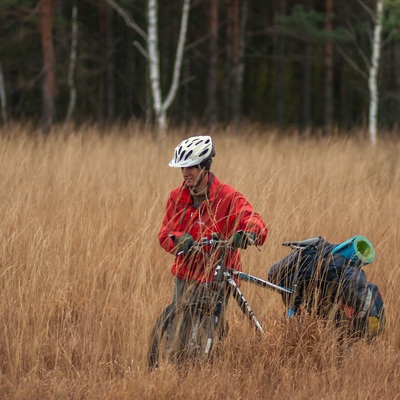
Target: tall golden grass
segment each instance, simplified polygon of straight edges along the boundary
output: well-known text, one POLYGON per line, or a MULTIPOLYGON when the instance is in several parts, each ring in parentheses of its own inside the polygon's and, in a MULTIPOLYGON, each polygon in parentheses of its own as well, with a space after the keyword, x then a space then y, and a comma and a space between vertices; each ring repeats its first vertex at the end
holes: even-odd
POLYGON ((190 368, 184 373, 172 367, 149 373, 147 369, 148 334, 158 314, 171 300, 173 283, 169 268, 173 258, 159 247, 157 236, 169 190, 181 183, 180 171, 167 166, 176 143, 185 137, 203 132, 193 130, 169 132, 163 141, 157 141, 154 135, 138 128, 114 128, 106 135, 93 127, 57 129, 46 138, 31 133, 28 127, 10 126, 0 131, 0 291, 0 399, 280 399, 288 397, 298 399, 396 399, 400 392, 399 271, 400 213, 400 141, 385 139, 373 150, 365 140, 353 138, 306 139, 248 127, 239 134, 222 130, 213 134, 217 153, 212 169, 219 178, 237 188, 247 197, 269 226, 269 237, 261 252, 252 247, 242 253, 246 272, 266 277, 269 266, 289 252, 279 244, 284 240, 301 239, 320 235, 335 244, 357 234, 367 236, 376 246, 377 260, 365 269, 369 279, 379 285, 387 305, 388 331, 372 344, 360 342, 345 354, 337 347, 332 333, 321 328, 318 321, 289 322, 283 317, 284 309, 278 294, 245 284, 241 288, 268 333, 262 338, 257 337, 234 303, 230 303, 229 316, 231 328, 223 353, 213 364, 190 368))

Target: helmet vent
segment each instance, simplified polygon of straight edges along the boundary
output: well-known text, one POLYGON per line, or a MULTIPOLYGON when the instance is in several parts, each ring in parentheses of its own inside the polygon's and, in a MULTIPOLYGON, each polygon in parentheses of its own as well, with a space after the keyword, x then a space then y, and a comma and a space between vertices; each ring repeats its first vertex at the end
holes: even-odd
POLYGON ((199 155, 199 157, 201 157, 207 154, 209 150, 207 149, 203 150, 199 155))

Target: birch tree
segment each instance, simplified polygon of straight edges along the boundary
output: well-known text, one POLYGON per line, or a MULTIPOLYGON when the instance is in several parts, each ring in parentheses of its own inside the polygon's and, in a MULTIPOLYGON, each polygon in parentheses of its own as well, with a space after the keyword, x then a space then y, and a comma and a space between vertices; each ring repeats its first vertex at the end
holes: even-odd
POLYGON ((167 127, 167 111, 175 98, 179 85, 182 67, 183 57, 186 40, 187 29, 189 17, 190 4, 190 0, 184 0, 182 10, 181 22, 179 35, 173 70, 173 74, 170 87, 167 96, 163 97, 160 72, 159 37, 158 32, 158 0, 148 0, 148 23, 147 34, 138 26, 125 10, 118 5, 114 0, 105 0, 110 6, 114 8, 124 20, 126 24, 136 31, 145 41, 146 45, 146 49, 142 48, 139 43, 135 42, 135 45, 147 59, 152 97, 152 105, 156 118, 159 131, 162 136, 165 132, 167 127))
POLYGON ((369 111, 369 124, 368 122, 370 140, 372 145, 375 146, 377 141, 378 111, 379 96, 378 79, 378 75, 381 51, 381 38, 383 14, 383 6, 384 0, 377 0, 377 5, 375 18, 375 22, 372 46, 371 65, 370 64, 368 84, 370 96, 369 111))
POLYGON ((148 0, 148 43, 149 66, 150 81, 152 92, 153 106, 156 116, 159 129, 161 133, 165 132, 167 123, 167 111, 175 98, 179 83, 182 66, 184 48, 185 46, 188 21, 189 17, 190 0, 184 0, 181 19, 181 23, 179 36, 173 71, 173 76, 171 86, 165 100, 163 99, 160 76, 160 60, 158 44, 158 0, 148 0))

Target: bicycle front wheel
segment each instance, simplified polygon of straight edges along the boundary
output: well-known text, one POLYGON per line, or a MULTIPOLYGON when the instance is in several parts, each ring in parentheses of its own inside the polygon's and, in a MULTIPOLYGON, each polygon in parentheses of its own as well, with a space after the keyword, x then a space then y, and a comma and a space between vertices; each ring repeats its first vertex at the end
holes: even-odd
POLYGON ((164 364, 175 364, 179 365, 190 360, 195 361, 206 361, 210 358, 213 347, 215 326, 215 322, 213 316, 200 311, 197 304, 187 304, 178 306, 174 303, 166 308, 161 314, 157 320, 151 334, 148 362, 150 370, 153 370, 164 364))

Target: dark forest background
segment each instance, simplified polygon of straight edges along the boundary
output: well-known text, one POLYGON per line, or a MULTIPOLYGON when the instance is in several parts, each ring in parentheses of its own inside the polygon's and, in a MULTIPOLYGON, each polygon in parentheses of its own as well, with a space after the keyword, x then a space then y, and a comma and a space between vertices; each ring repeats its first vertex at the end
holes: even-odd
MULTIPOLYGON (((294 128, 302 130, 349 130, 367 126, 369 101, 368 80, 376 0, 277 1, 241 0, 192 0, 186 45, 178 94, 168 112, 170 127, 196 123, 203 125, 234 125, 244 122, 263 124, 281 129, 294 128)), ((0 63, 4 86, 4 96, 1 121, 26 120, 40 123, 46 104, 44 83, 46 30, 51 32, 54 55, 54 82, 46 94, 54 99, 53 123, 65 122, 72 88, 68 83, 72 41, 72 9, 76 6, 78 29, 74 81, 76 104, 71 119, 77 123, 98 122, 111 123, 153 120, 147 64, 142 48, 146 47, 144 40, 106 1, 100 0, 0 0, 0 63), (46 5, 51 26, 44 26, 42 12, 46 5)), ((386 1, 382 41, 382 56, 379 69, 379 125, 381 129, 396 130, 400 123, 400 0, 386 1)), ((159 36, 163 93, 167 92, 172 76, 183 1, 178 0, 159 0, 159 36)), ((147 30, 147 0, 114 0, 143 31, 147 30)))

